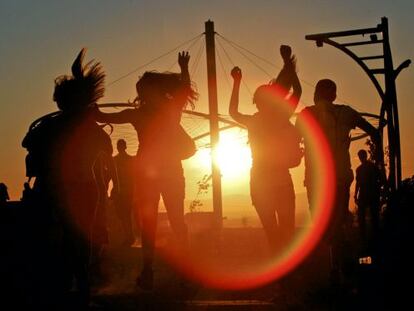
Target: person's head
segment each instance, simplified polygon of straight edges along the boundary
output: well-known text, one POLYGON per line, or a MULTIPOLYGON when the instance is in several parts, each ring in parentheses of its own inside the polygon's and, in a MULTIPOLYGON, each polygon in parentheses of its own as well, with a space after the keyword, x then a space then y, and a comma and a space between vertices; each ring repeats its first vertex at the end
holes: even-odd
POLYGON ((275 80, 271 81, 272 86, 276 89, 279 95, 279 96, 283 97, 283 98, 287 96, 291 87, 291 82, 288 78, 288 77, 281 75, 279 75, 275 80))
POLYGON ((273 117, 277 116, 281 118, 285 117, 289 118, 293 112, 288 102, 284 99, 283 92, 281 92, 279 87, 271 84, 266 85, 262 85, 257 88, 253 96, 253 101, 257 108, 259 112, 267 113, 271 113, 273 117))
POLYGON ((127 145, 125 140, 123 139, 119 139, 117 142, 117 149, 119 153, 125 152, 127 148, 127 145))
POLYGON ((86 51, 85 49, 82 49, 75 60, 72 66, 72 76, 64 75, 55 79, 55 85, 53 99, 57 104, 58 108, 62 111, 67 112, 74 112, 83 111, 98 101, 104 94, 104 84, 105 74, 99 62, 95 63, 90 63, 84 66, 83 61, 86 51))
POLYGON ((0 202, 5 202, 9 200, 9 196, 7 187, 4 183, 0 183, 0 202))
POLYGON ((145 106, 156 110, 160 108, 160 105, 166 105, 170 104, 181 110, 189 103, 193 108, 194 102, 198 97, 197 93, 188 82, 181 80, 181 74, 168 72, 164 73, 154 72, 150 72, 145 72, 140 78, 136 84, 137 96, 136 100, 141 106, 145 106))
POLYGON ((322 101, 329 102, 333 102, 336 98, 336 86, 335 82, 329 79, 321 79, 323 80, 319 80, 315 88, 314 96, 314 100, 315 104, 317 104, 322 101))
POLYGON ((361 162, 362 163, 366 161, 367 161, 368 157, 368 155, 366 151, 367 150, 362 149, 357 152, 359 153, 357 153, 359 158, 361 162))

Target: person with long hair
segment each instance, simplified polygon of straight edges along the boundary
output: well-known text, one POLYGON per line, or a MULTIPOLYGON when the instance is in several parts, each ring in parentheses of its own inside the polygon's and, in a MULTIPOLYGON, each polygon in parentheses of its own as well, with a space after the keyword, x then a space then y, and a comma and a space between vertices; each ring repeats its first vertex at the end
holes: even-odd
MULTIPOLYGON (((113 171, 112 160, 112 147, 110 138, 96 122, 91 107, 103 96, 105 74, 99 62, 82 65, 86 50, 82 49, 72 65, 72 75, 64 75, 56 78, 53 99, 59 108, 58 112, 45 116, 33 123, 21 145, 29 151, 26 160, 26 173, 29 178, 35 177, 31 202, 35 205, 33 211, 39 234, 37 254, 41 257, 39 282, 50 282, 46 286, 51 290, 58 290, 62 284, 62 290, 70 290, 74 278, 78 289, 81 303, 87 306, 90 298, 89 265, 92 247, 106 242, 105 224, 103 218, 103 209, 107 188, 107 182, 103 177, 106 170, 113 171), (56 254, 59 249, 63 250, 61 254, 56 254)), ((49 296, 44 298, 48 303, 57 297, 50 291, 49 296)))
POLYGON ((144 289, 153 289, 153 265, 159 200, 162 195, 170 223, 180 245, 185 247, 187 243, 187 229, 184 219, 185 180, 183 172, 182 161, 195 153, 195 145, 193 141, 180 124, 183 109, 189 104, 193 106, 198 94, 192 87, 188 70, 189 56, 188 52, 181 52, 177 57, 182 73, 173 73, 145 72, 136 84, 138 108, 128 109, 114 113, 104 113, 98 110, 96 112, 97 121, 117 124, 130 123, 136 130, 139 143, 135 164, 136 170, 136 199, 142 233, 143 257, 143 268, 137 279, 137 285, 144 289))
POLYGON ((292 115, 298 103, 301 93, 301 86, 295 70, 296 58, 292 56, 290 47, 282 45, 280 51, 285 64, 281 71, 275 80, 268 84, 259 86, 254 93, 253 101, 257 108, 258 112, 252 115, 243 114, 238 111, 239 95, 239 89, 242 76, 240 68, 236 67, 231 71, 234 82, 229 108, 229 114, 234 120, 247 128, 252 154, 252 165, 250 179, 250 190, 252 202, 256 210, 262 224, 272 252, 276 252, 282 247, 286 246, 294 234, 295 212, 295 196, 292 179, 288 169, 299 165, 302 155, 299 146, 299 137, 289 119, 292 115), (291 86, 294 93, 288 94, 291 86))

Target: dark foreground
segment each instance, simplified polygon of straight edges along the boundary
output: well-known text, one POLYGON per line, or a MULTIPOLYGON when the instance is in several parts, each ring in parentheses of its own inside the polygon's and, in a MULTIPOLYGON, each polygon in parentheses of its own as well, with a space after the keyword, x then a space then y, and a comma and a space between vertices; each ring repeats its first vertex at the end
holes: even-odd
MULTIPOLYGON (((410 282, 411 261, 405 257, 407 248, 401 240, 401 233, 397 232, 382 238, 378 243, 362 247, 358 241, 356 228, 350 233, 346 253, 346 267, 340 280, 333 283, 330 277, 330 262, 329 249, 323 241, 308 258, 294 271, 282 279, 258 288, 240 291, 211 289, 191 280, 185 280, 167 263, 158 256, 154 268, 155 272, 154 289, 150 291, 143 291, 134 284, 140 268, 140 247, 124 247, 113 240, 103 253, 100 267, 94 271, 92 301, 89 310, 280 310, 397 310, 409 302, 408 287, 402 282, 410 282), (371 264, 368 259, 360 262, 360 258, 371 256, 371 264)), ((2 287, 0 305, 0 310, 39 310, 38 296, 48 297, 49 293, 42 292, 41 272, 37 271, 36 260, 39 256, 36 243, 27 232, 31 219, 22 220, 21 215, 2 211, 1 226, 1 238, 3 250, 1 257, 1 279, 2 287)), ((220 256, 224 258, 236 248, 242 250, 237 256, 243 257, 256 255, 264 247, 265 239, 260 229, 249 228, 223 229, 222 234, 220 256)), ((80 310, 77 295, 75 290, 63 298, 58 310, 80 310)), ((193 243, 206 243, 193 237, 193 243)))

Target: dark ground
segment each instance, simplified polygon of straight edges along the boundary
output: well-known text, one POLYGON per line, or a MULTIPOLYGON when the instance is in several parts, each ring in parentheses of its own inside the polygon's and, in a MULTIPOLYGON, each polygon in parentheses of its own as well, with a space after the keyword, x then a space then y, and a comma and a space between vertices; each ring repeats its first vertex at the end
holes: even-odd
MULTIPOLYGON (((153 291, 143 291, 135 286, 135 279, 141 266, 140 255, 141 247, 123 247, 113 240, 103 255, 99 273, 94 272, 91 310, 264 310, 397 310, 409 301, 409 288, 401 282, 410 281, 411 262, 404 256, 407 252, 401 241, 401 233, 381 239, 376 248, 359 246, 356 227, 349 235, 349 242, 346 249, 346 263, 343 276, 339 284, 333 284, 330 280, 330 264, 329 249, 323 241, 308 258, 294 271, 282 279, 258 288, 240 291, 210 289, 190 280, 184 282, 177 272, 159 257, 156 258, 154 287, 153 291), (359 264, 359 257, 372 256, 372 264, 359 264)), ((39 297, 53 298, 54 293, 42 291, 42 275, 38 263, 41 250, 36 243, 36 237, 31 232, 33 225, 31 217, 22 217, 21 211, 11 207, 1 210, 0 235, 3 249, 1 257, 0 267, 2 287, 0 305, 0 310, 39 310, 39 297)), ((242 249, 240 256, 256 255, 264 246, 264 237, 261 229, 247 228, 223 229, 220 256, 224 258, 235 249, 242 249)), ((57 310, 79 310, 76 293, 72 291, 57 310)), ((196 241, 193 236, 193 243, 206 241, 196 241)))

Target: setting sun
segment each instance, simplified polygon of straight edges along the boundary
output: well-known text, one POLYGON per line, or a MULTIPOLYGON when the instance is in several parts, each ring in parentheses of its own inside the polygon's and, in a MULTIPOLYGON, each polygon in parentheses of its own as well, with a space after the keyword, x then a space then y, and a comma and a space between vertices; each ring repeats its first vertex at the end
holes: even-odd
MULTIPOLYGON (((217 149, 217 155, 219 164, 223 178, 236 179, 249 173, 251 165, 251 152, 245 135, 239 131, 227 131, 220 134, 220 142, 217 149)), ((209 168, 211 167, 211 149, 200 149, 195 157, 197 157, 196 161, 204 167, 209 168)))

